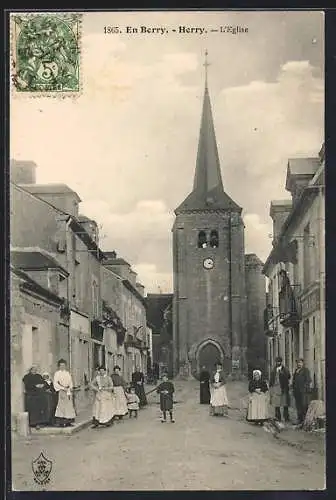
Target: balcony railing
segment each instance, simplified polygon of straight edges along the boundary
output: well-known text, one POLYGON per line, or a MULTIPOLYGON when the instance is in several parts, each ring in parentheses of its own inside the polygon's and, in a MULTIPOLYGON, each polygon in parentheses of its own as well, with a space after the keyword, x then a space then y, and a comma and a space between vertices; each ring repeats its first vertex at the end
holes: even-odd
POLYGON ((298 324, 301 319, 301 314, 300 309, 299 302, 296 296, 296 292, 295 287, 288 285, 279 291, 279 304, 280 322, 283 326, 288 327, 294 326, 298 324))
POLYGON ((273 306, 268 306, 264 311, 264 334, 269 337, 274 337, 277 333, 277 317, 279 317, 275 314, 275 308, 271 307, 273 306))

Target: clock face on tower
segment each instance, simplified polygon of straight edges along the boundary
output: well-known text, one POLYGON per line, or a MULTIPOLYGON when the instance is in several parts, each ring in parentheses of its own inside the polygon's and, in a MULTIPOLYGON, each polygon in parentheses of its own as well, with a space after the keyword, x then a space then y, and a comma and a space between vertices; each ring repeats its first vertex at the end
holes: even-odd
POLYGON ((203 263, 203 267, 206 269, 212 269, 214 267, 214 263, 213 259, 209 258, 205 258, 207 259, 204 259, 203 263))

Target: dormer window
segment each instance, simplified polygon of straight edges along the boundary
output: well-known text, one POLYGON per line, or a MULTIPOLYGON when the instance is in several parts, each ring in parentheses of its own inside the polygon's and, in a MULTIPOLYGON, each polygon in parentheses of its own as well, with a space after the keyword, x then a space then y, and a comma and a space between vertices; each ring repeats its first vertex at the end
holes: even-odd
POLYGON ((213 248, 218 248, 219 244, 218 231, 216 230, 212 230, 210 236, 210 247, 213 248))
POLYGON ((206 248, 207 246, 207 237, 205 231, 200 231, 198 235, 198 248, 206 248))

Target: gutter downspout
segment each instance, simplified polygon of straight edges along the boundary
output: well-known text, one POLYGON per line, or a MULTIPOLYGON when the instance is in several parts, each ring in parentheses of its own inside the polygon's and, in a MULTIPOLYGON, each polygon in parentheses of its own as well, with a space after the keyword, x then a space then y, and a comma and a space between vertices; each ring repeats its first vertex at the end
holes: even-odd
POLYGON ((325 254, 324 256, 325 249, 324 226, 324 200, 323 187, 319 187, 319 192, 319 265, 320 266, 319 273, 320 295, 320 361, 320 369, 321 391, 320 398, 325 402, 325 254))
POLYGON ((71 324, 71 298, 72 284, 74 277, 73 269, 71 269, 71 252, 69 252, 69 248, 71 248, 68 243, 69 237, 68 239, 69 229, 72 219, 70 216, 66 224, 65 230, 66 236, 66 259, 67 269, 69 273, 68 283, 67 290, 67 298, 69 306, 70 312, 69 324, 68 329, 68 341, 69 363, 69 370, 71 373, 72 365, 72 359, 71 324))

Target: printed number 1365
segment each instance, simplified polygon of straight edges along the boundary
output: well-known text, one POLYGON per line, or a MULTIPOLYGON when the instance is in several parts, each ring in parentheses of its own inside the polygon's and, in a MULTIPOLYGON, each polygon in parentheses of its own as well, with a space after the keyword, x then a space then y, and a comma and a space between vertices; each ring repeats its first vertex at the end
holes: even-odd
POLYGON ((107 26, 105 26, 104 29, 104 33, 107 34, 116 34, 120 33, 120 31, 119 27, 107 26))

